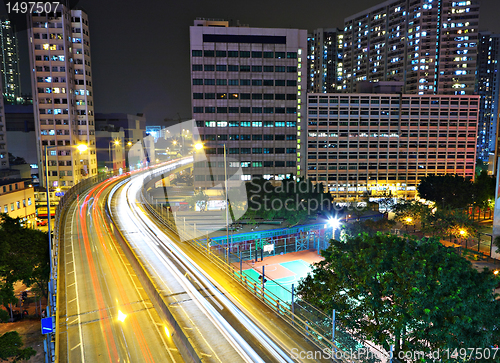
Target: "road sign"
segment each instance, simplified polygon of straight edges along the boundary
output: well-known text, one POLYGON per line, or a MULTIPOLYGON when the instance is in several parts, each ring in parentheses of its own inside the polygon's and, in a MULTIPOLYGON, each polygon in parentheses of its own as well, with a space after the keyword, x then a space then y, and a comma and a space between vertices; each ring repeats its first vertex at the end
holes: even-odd
POLYGON ((45 334, 52 333, 54 329, 53 326, 53 321, 52 317, 49 317, 41 319, 41 322, 42 334, 45 334))

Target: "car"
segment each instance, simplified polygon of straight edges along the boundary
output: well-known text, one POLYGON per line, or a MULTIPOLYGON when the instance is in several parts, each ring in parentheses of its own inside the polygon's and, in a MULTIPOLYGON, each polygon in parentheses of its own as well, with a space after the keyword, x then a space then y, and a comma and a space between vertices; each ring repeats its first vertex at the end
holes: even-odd
POLYGON ((47 220, 37 219, 37 226, 45 226, 49 223, 48 222, 47 220))

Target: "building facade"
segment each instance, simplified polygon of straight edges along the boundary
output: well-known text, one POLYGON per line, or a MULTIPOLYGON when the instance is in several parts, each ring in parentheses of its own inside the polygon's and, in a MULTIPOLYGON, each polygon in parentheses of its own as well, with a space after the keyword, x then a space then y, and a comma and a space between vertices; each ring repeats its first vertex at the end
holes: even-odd
MULTIPOLYGON (((9 160, 7 144, 7 133, 5 113, 4 101, 3 97, 0 97, 0 169, 9 169, 9 160)), ((0 92, 3 88, 2 81, 0 78, 0 92)))
POLYGON ((0 212, 8 214, 12 218, 20 218, 22 224, 26 225, 29 228, 36 228, 36 214, 34 189, 31 185, 26 188, 24 181, 20 180, 7 180, 5 181, 0 181, 0 212))
POLYGON ((308 50, 307 59, 308 83, 307 89, 309 93, 328 93, 341 92, 342 88, 343 64, 343 33, 340 29, 334 28, 326 29, 320 28, 308 35, 308 50))
MULTIPOLYGON (((284 179, 304 175, 301 166, 301 136, 302 114, 305 107, 307 84, 307 31, 295 29, 273 29, 238 27, 228 27, 228 22, 197 20, 194 26, 190 27, 192 103, 193 116, 208 157, 222 158, 225 144, 228 156, 239 161, 232 164, 243 167, 243 180, 249 180, 254 176, 261 176, 268 179, 284 179)), ((212 187, 215 180, 224 180, 224 164, 214 163, 211 168, 207 163, 197 162, 195 169, 195 185, 199 187, 212 187)))
POLYGON ((474 93, 478 38, 479 0, 389 0, 344 19, 344 53, 343 88, 345 92, 356 92, 356 86, 359 81, 402 81, 404 85, 403 92, 409 94, 446 94, 469 95, 474 93))
POLYGON ((337 199, 355 199, 365 195, 377 196, 386 191, 391 191, 392 195, 402 197, 414 197, 419 179, 430 174, 456 174, 473 179, 475 166, 477 125, 479 107, 479 96, 422 95, 392 94, 320 94, 308 94, 307 159, 307 175, 313 182, 323 183, 337 199))
POLYGON ((17 36, 14 28, 9 20, 0 20, 0 61, 3 86, 3 96, 8 103, 17 103, 21 98, 21 90, 20 71, 17 36))
POLYGON ((477 72, 477 94, 481 96, 480 103, 477 148, 477 157, 484 161, 488 161, 489 155, 495 153, 497 125, 499 114, 500 80, 500 34, 492 34, 487 32, 483 32, 479 34, 478 49, 477 72))
POLYGON ((30 15, 31 25, 28 30, 34 115, 37 136, 39 161, 42 178, 45 186, 45 149, 48 153, 49 187, 71 187, 81 180, 97 174, 97 166, 95 144, 94 117, 89 28, 87 14, 81 10, 71 10, 60 4, 54 17, 36 13, 30 15), (77 149, 77 145, 85 145, 87 150, 77 149))

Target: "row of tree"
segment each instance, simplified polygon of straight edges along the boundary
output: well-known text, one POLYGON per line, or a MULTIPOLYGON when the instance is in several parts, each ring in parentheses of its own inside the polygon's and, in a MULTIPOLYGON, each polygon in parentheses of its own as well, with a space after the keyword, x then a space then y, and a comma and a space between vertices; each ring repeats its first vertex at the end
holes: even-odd
POLYGON ((468 261, 440 243, 438 239, 417 239, 378 233, 371 236, 367 234, 348 236, 344 242, 332 240, 330 247, 322 252, 324 260, 316 264, 312 272, 299 283, 298 294, 330 315, 335 308, 340 325, 362 338, 376 343, 388 349, 393 344, 396 351, 431 351, 469 347, 488 348, 498 344, 500 337, 500 327, 498 323, 500 316, 500 306, 493 291, 499 281, 490 270, 479 272, 468 261))

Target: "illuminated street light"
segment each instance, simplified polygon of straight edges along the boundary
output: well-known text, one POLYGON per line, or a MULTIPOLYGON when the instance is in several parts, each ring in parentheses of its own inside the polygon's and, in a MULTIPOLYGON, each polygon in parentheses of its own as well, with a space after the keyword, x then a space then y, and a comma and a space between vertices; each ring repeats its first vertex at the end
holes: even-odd
POLYGON ((85 144, 79 144, 78 146, 77 144, 77 149, 81 152, 85 152, 88 148, 89 147, 85 144))
POLYGON ((130 142, 127 142, 127 146, 130 146, 128 147, 132 146, 132 142, 128 141, 130 142))
POLYGON ((466 235, 466 231, 464 229, 460 229, 459 232, 461 236, 465 236, 466 235))
POLYGON ((493 274, 494 272, 494 275, 498 275, 499 274, 499 270, 494 270, 493 274))
POLYGON ((203 144, 201 143, 196 143, 195 145, 195 149, 198 151, 203 149, 203 144))
POLYGON ((406 217, 408 218, 405 218, 405 221, 409 224, 414 220, 410 217, 406 217))
POLYGON ((177 145, 177 141, 175 139, 172 143, 174 146, 177 145))
POLYGON ((122 322, 124 322, 125 318, 126 320, 127 315, 123 313, 119 310, 118 311, 118 320, 122 322))

